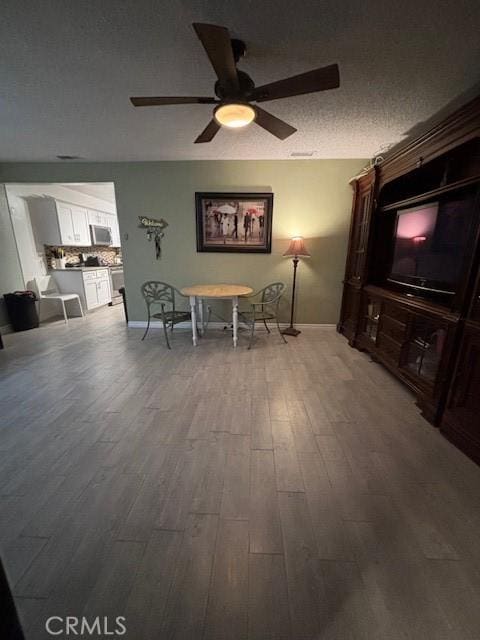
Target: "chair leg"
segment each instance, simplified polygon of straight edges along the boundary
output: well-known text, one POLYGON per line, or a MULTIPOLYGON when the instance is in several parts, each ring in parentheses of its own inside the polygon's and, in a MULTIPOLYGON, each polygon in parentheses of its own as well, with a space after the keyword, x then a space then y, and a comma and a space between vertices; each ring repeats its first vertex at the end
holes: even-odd
POLYGON ((145 338, 149 330, 150 326, 150 313, 149 311, 148 316, 147 326, 143 336, 141 340, 143 341, 145 338))
POLYGON ((263 322, 266 329, 269 334, 270 332, 270 331, 267 324, 265 319, 263 319, 263 322))
POLYGON ((79 308, 81 315, 82 318, 85 318, 85 313, 84 315, 83 309, 80 298, 79 296, 77 299, 79 307, 79 308))
POLYGON ((285 344, 288 344, 287 340, 286 340, 284 335, 281 330, 280 327, 278 319, 278 316, 275 316, 275 318, 277 326, 278 331, 282 339, 285 344))
POLYGON ((66 310, 65 301, 62 299, 61 301, 64 318, 65 324, 68 324, 68 318, 66 310))
POLYGON ((211 315, 211 306, 209 305, 207 305, 207 322, 205 328, 205 332, 208 327, 210 321, 211 315))
POLYGON ((251 330, 250 339, 249 343, 248 350, 250 350, 253 343, 255 326, 255 313, 253 313, 251 330))
POLYGON ((168 323, 164 314, 162 314, 162 321, 165 339, 166 340, 167 348, 171 350, 170 341, 169 343, 168 334, 168 323))

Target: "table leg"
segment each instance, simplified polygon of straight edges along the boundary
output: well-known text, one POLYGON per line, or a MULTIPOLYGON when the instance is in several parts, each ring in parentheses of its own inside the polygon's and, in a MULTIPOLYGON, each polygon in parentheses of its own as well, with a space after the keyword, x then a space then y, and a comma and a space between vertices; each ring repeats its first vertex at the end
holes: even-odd
POLYGON ((200 334, 203 335, 204 333, 204 310, 203 299, 199 297, 198 303, 199 307, 200 325, 200 334))
POLYGON ((232 305, 233 327, 233 343, 234 349, 237 345, 238 337, 238 297, 232 297, 232 305))
POLYGON ((192 341, 194 346, 197 346, 197 342, 196 319, 196 297, 194 296, 190 296, 191 321, 192 327, 192 341))

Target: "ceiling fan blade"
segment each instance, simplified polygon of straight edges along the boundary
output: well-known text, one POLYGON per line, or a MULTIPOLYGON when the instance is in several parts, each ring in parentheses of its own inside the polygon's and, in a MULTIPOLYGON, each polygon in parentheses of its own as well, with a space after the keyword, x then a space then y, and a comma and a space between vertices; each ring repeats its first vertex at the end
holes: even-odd
POLYGON ((196 138, 195 143, 206 143, 211 141, 220 129, 220 125, 215 121, 217 120, 212 119, 200 135, 196 138))
POLYGON ((130 100, 132 104, 136 107, 169 105, 186 104, 214 104, 218 102, 218 99, 207 97, 194 97, 181 96, 177 97, 131 97, 130 100))
POLYGON ((298 130, 287 123, 257 106, 255 106, 256 115, 255 122, 260 126, 281 140, 285 139, 297 131, 298 130))
POLYGON ((337 64, 333 64, 328 66, 314 70, 255 88, 251 99, 261 102, 271 100, 338 88, 340 84, 339 73, 339 69, 337 64))
POLYGON ((239 86, 238 77, 232 47, 230 36, 228 29, 224 27, 201 23, 193 23, 193 27, 205 50, 213 67, 222 87, 231 90, 238 90, 239 86))

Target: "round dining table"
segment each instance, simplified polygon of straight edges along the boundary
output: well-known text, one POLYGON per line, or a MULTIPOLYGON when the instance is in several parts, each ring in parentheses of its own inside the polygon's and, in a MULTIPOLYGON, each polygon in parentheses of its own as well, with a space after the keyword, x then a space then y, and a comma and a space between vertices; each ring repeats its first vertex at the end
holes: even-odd
POLYGON ((180 290, 182 294, 189 297, 190 302, 193 346, 197 346, 196 306, 198 301, 200 315, 201 331, 203 332, 204 327, 203 316, 203 299, 230 299, 232 303, 233 346, 236 347, 238 340, 238 298, 242 296, 247 296, 253 293, 253 289, 247 285, 227 284, 207 284, 205 285, 197 285, 185 287, 180 290))

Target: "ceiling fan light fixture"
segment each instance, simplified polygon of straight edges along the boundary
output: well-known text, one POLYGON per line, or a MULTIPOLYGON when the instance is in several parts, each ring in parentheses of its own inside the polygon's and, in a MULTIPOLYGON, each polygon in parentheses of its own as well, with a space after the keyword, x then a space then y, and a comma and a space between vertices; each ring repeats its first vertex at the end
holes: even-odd
POLYGON ((221 125, 230 128, 241 128, 246 126, 252 122, 256 116, 255 110, 250 104, 240 103, 230 103, 219 105, 214 112, 214 119, 221 125))

